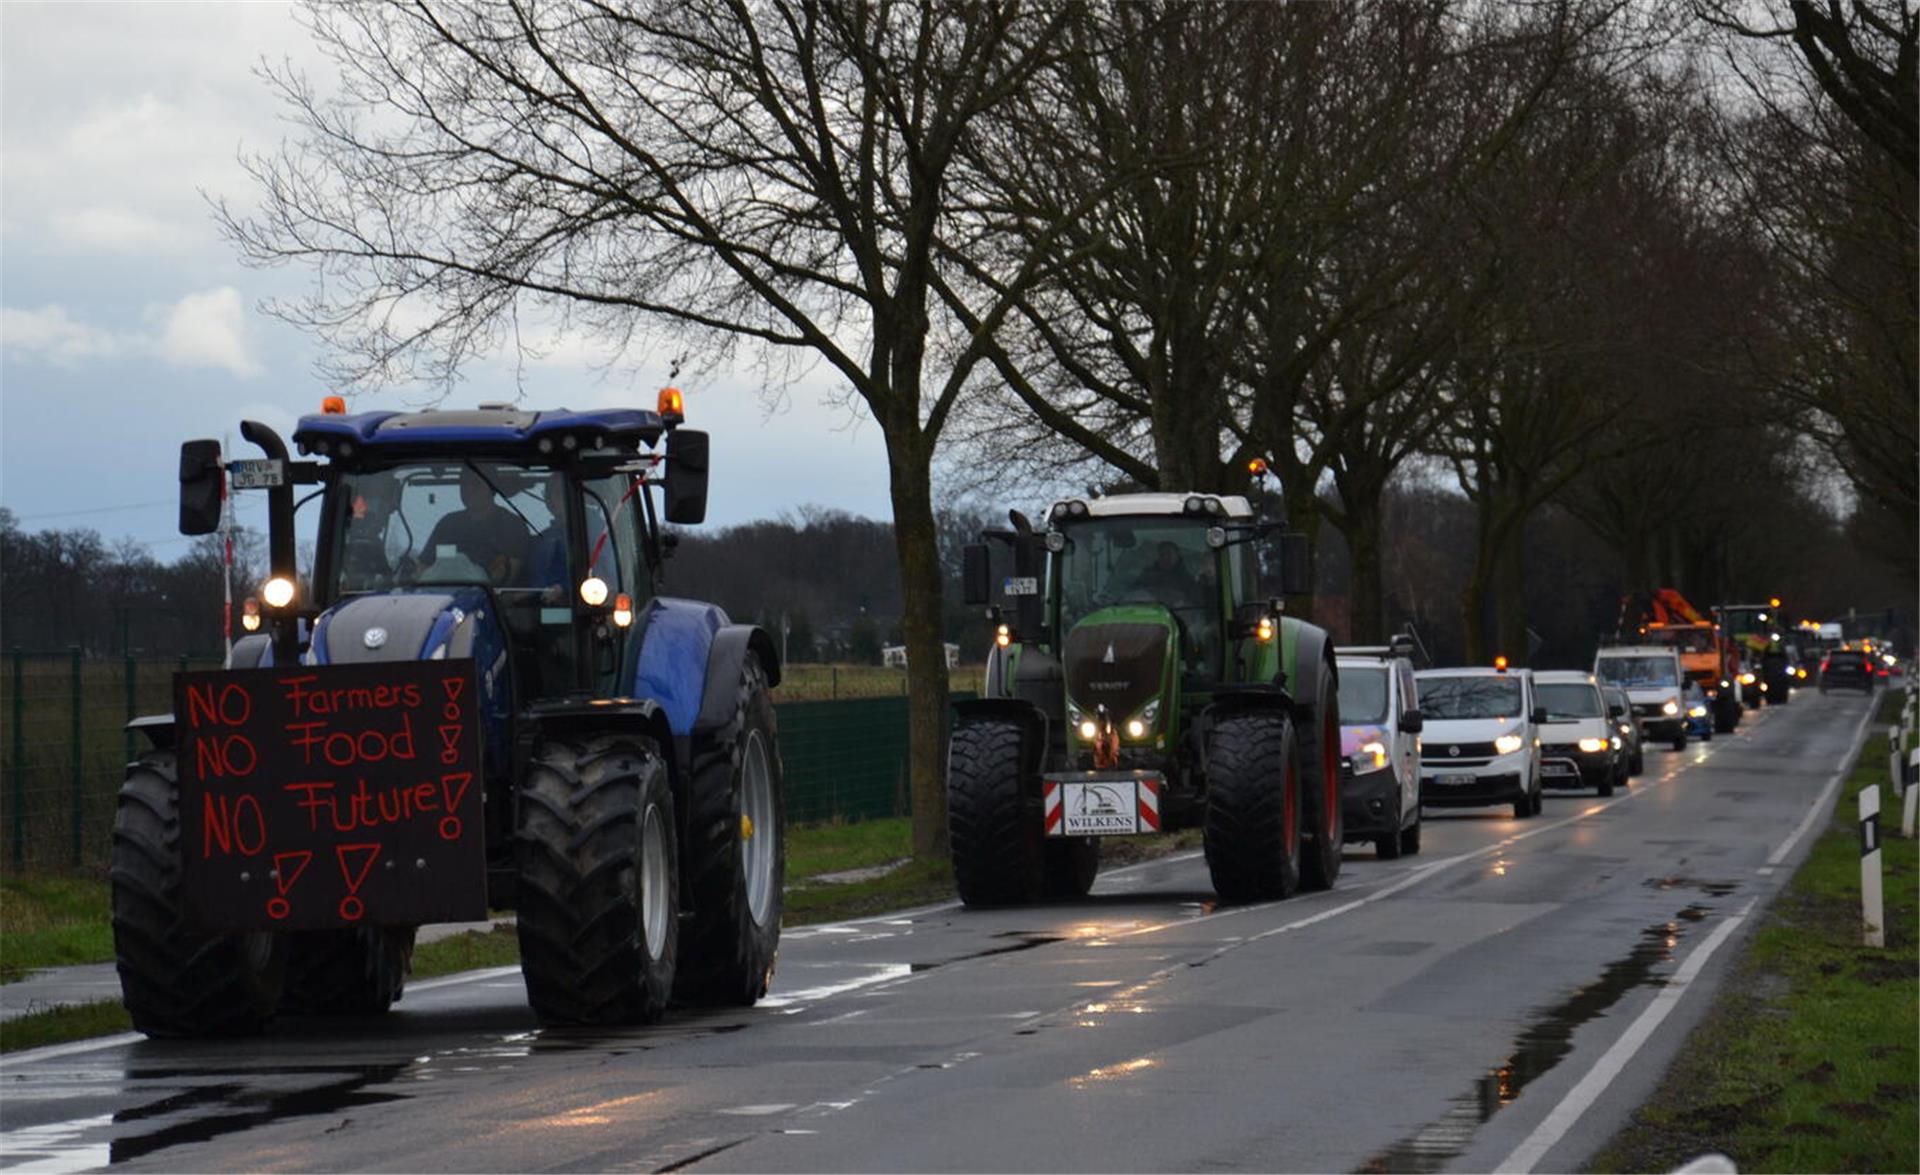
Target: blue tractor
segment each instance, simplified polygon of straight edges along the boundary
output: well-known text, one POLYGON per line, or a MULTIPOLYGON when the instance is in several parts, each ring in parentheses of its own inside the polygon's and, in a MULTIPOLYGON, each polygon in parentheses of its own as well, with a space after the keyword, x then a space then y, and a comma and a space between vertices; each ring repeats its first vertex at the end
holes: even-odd
POLYGON ((479 409, 348 414, 334 396, 293 431, 298 461, 272 429, 250 421, 240 431, 265 457, 223 463, 216 441, 182 446, 180 530, 213 533, 228 489, 265 488, 269 501, 270 574, 224 669, 177 677, 173 714, 135 721, 151 747, 129 766, 116 811, 111 869, 116 957, 126 1005, 138 1030, 158 1037, 258 1032, 275 1013, 383 1012, 402 994, 417 926, 514 910, 528 1001, 545 1024, 648 1023, 672 1001, 749 1005, 765 994, 776 964, 784 869, 784 787, 770 692, 781 676, 775 647, 761 628, 733 623, 719 606, 660 595, 662 567, 678 539, 663 526, 705 518, 709 437, 682 424, 681 394, 668 388, 655 411, 479 409), (313 547, 308 574, 296 567, 296 529, 313 547))

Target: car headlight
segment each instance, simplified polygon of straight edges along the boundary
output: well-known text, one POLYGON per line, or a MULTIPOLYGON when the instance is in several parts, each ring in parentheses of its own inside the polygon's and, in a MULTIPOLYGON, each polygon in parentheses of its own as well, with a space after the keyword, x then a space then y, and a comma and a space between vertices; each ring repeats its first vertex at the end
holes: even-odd
POLYGON ((1612 736, 1609 740, 1611 748, 1616 751, 1620 750, 1623 745, 1622 740, 1617 736, 1612 736))
POLYGON ((1671 716, 1679 713, 1679 705, 1677 701, 1670 699, 1663 703, 1661 709, 1663 714, 1671 716))
POLYGON ((1701 718, 1706 716, 1707 712, 1706 707, 1702 705, 1694 705, 1688 709, 1687 713, 1689 718, 1701 718))
POLYGON ((1383 743, 1376 740, 1363 744, 1351 758, 1356 771, 1376 770, 1386 766, 1387 758, 1387 749, 1383 743))
POLYGON ((1498 736, 1494 741, 1494 746, 1497 754, 1505 755, 1513 753, 1521 749, 1524 744, 1524 740, 1519 734, 1509 733, 1498 736))
POLYGON ((1579 750, 1583 753, 1594 754, 1604 752, 1610 749, 1611 745, 1608 739, 1597 737, 1586 737, 1579 740, 1577 744, 1579 750))
POLYGON ((1756 677, 1752 672, 1743 672, 1738 679, 1741 684, 1746 685, 1754 684, 1756 677))

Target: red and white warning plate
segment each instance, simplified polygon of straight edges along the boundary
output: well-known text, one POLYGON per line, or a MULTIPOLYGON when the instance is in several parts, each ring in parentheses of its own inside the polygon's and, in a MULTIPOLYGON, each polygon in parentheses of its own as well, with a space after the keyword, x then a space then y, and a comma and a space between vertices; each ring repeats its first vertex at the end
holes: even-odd
POLYGON ((1044 828, 1047 836, 1127 835, 1161 832, 1160 798, 1165 779, 1157 772, 1100 772, 1096 771, 1049 776, 1043 779, 1044 828))

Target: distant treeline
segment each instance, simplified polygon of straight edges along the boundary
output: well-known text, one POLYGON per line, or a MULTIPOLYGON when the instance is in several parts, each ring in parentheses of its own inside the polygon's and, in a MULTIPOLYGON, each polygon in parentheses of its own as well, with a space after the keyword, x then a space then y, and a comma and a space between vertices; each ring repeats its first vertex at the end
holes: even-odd
MULTIPOLYGON (((1766 582, 1797 616, 1835 620, 1852 607, 1873 612, 1896 608, 1895 625, 1913 628, 1912 603, 1901 598, 1895 573, 1858 555, 1848 527, 1796 493, 1768 501, 1729 548, 1715 544, 1705 565, 1692 548, 1676 547, 1658 558, 1650 585, 1634 582, 1619 556, 1573 513, 1545 509, 1527 527, 1524 555, 1528 627, 1539 641, 1529 661, 1544 667, 1584 666, 1600 636, 1613 632, 1623 594, 1656 586, 1677 586, 1702 607, 1719 602, 1722 583, 1766 582)), ((735 618, 763 624, 794 662, 879 663, 883 646, 900 643, 902 600, 891 524, 836 511, 803 506, 793 514, 721 529, 682 531, 665 571, 665 593, 717 602, 735 618)), ((89 656, 206 654, 221 648, 221 547, 217 537, 202 539, 172 564, 159 563, 137 542, 109 543, 93 530, 24 531, 0 508, 0 643, 45 652, 77 645, 89 656)), ((1397 484, 1384 496, 1384 614, 1394 631, 1412 625, 1437 662, 1458 662, 1465 654, 1460 601, 1473 564, 1476 520, 1473 504, 1448 488, 1397 484)), ((940 562, 945 582, 945 633, 968 663, 981 660, 989 637, 985 619, 960 603, 960 549, 986 526, 1004 524, 1004 517, 977 508, 940 510, 940 562)), ((1318 542, 1313 616, 1343 641, 1351 631, 1351 559, 1339 534, 1328 528, 1318 542)), ((264 543, 244 530, 236 536, 237 601, 264 572, 264 543)))

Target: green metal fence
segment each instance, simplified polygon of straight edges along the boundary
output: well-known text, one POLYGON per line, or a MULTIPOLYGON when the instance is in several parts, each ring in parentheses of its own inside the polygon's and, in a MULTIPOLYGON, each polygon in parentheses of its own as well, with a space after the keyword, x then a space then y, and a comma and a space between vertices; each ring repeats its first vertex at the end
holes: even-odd
MULTIPOLYGON (((124 729, 129 718, 170 711, 173 671, 219 667, 220 657, 89 659, 76 649, 54 652, 10 649, 0 676, 0 863, 13 870, 100 869, 108 859, 115 799, 127 763, 139 752, 142 739, 124 729)), ((856 820, 908 814, 906 699, 898 696, 775 702, 790 821, 856 820)))

